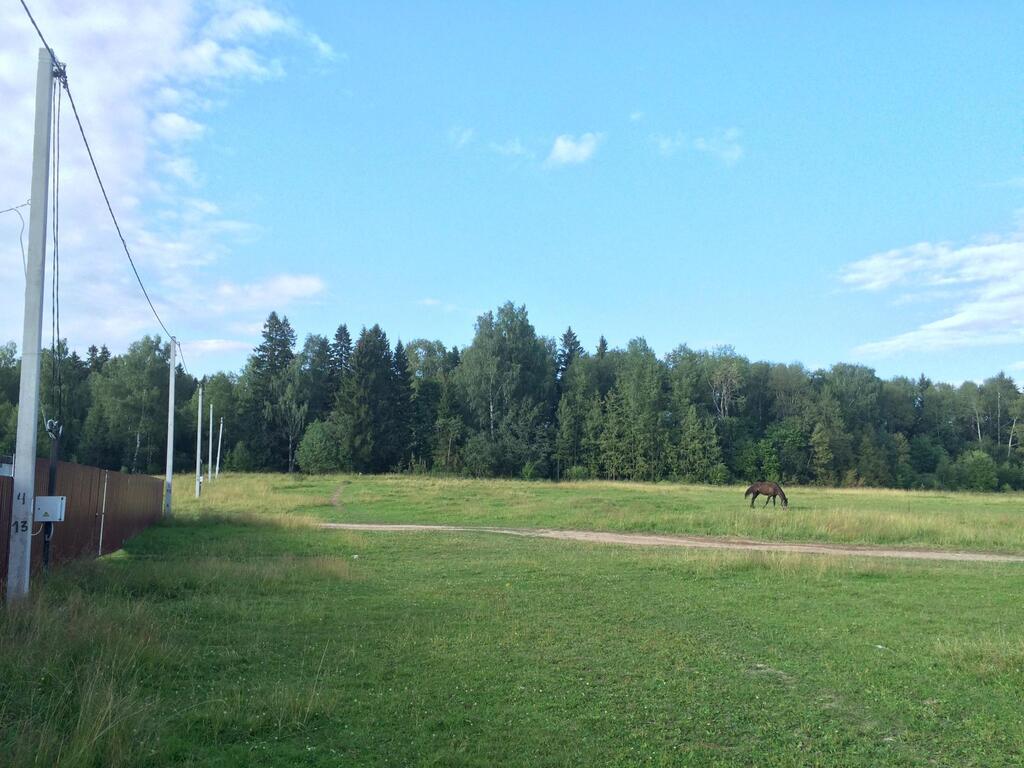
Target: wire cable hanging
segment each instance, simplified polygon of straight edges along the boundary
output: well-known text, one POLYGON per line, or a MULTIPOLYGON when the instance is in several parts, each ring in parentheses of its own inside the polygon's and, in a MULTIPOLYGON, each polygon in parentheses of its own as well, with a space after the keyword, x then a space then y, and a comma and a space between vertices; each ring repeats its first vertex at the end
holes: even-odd
POLYGON ((53 141, 51 150, 53 173, 52 198, 52 256, 53 266, 51 277, 51 403, 55 413, 55 423, 51 427, 51 423, 47 422, 47 431, 52 433, 61 431, 64 419, 63 356, 60 322, 60 258, 59 235, 60 213, 60 174, 62 94, 58 83, 54 81, 54 93, 56 108, 53 113, 53 141))
POLYGON ((157 322, 170 341, 175 344, 182 355, 182 367, 188 375, 180 342, 169 330, 159 314, 143 282, 114 211, 97 165, 67 79, 66 65, 59 61, 53 49, 48 43, 24 0, 20 0, 22 6, 43 45, 49 53, 54 69, 54 75, 66 93, 80 134, 109 214, 137 282, 157 322))
POLYGON ((27 259, 24 242, 25 221, 20 209, 31 205, 31 201, 29 200, 24 203, 0 210, 0 214, 11 212, 15 213, 19 218, 21 225, 19 236, 19 240, 23 264, 23 271, 27 278, 27 259))

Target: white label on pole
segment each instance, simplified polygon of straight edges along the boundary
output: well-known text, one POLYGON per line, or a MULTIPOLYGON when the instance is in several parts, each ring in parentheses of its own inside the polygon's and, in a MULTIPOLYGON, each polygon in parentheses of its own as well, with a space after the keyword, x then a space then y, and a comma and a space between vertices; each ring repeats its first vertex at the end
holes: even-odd
POLYGON ((34 518, 36 522, 63 522, 65 517, 66 496, 35 496, 35 513, 34 518))

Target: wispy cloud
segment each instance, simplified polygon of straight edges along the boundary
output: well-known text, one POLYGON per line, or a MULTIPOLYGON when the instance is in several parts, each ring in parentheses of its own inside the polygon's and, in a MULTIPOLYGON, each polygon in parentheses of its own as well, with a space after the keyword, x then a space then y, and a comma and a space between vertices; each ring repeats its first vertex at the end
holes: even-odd
POLYGON ((152 130, 157 137, 171 143, 177 143, 199 139, 205 131, 205 127, 200 123, 177 113, 171 112, 163 112, 156 115, 151 123, 152 130))
POLYGON ((677 133, 673 135, 655 134, 651 137, 659 153, 664 156, 669 157, 674 155, 681 150, 689 147, 691 143, 683 133, 677 133))
MULTIPOLYGON (((275 294, 280 285, 267 278, 270 289, 259 291, 260 279, 241 287, 233 304, 215 291, 217 264, 259 233, 259 227, 230 217, 217 202, 202 197, 203 175, 195 153, 207 139, 209 116, 236 92, 268 78, 281 77, 297 44, 314 49, 322 60, 332 51, 297 19, 280 15, 270 0, 148 0, 108 0, 100 10, 94 4, 35 0, 32 11, 61 58, 67 62, 77 104, 115 210, 140 271, 161 316, 182 337, 218 339, 226 334, 207 325, 254 321, 266 302, 303 301, 311 286, 275 294)), ((102 341, 116 349, 157 328, 122 255, 78 136, 67 123, 63 130, 61 204, 62 282, 71 289, 62 295, 63 329, 74 347, 102 341)), ((23 13, 0 14, 0 40, 6 41, 0 61, 0 103, 5 104, 5 124, 0 136, 0 201, 25 200, 30 183, 35 63, 38 40, 23 13)), ((21 287, 12 290, 15 300, 0 302, 0 339, 21 339, 21 287)), ((0 274, 21 276, 21 254, 16 239, 0 240, 0 274)))
POLYGON ((936 318, 913 329, 882 340, 862 344, 855 351, 866 356, 885 356, 913 350, 926 351, 1024 343, 1024 232, 1019 230, 1000 236, 988 236, 966 245, 924 242, 875 254, 850 264, 843 270, 842 281, 853 289, 877 293, 898 289, 901 302, 910 297, 922 297, 943 305, 936 318))
POLYGON ((452 126, 449 130, 448 135, 449 141, 455 148, 460 149, 471 143, 475 137, 475 131, 473 128, 461 126, 452 126))
POLYGON ((661 134, 653 134, 651 138, 660 154, 666 157, 671 157, 682 151, 696 151, 711 155, 730 167, 736 165, 744 155, 744 148, 740 142, 741 132, 736 128, 730 128, 707 137, 701 136, 691 137, 681 131, 671 135, 661 134))
POLYGON ((987 186, 1019 189, 1024 189, 1024 176, 1019 176, 992 183, 987 186))
POLYGON ((252 4, 234 8, 232 3, 223 3, 226 7, 212 18, 206 26, 206 32, 210 37, 233 41, 253 37, 268 37, 276 35, 287 35, 304 42, 324 59, 334 59, 336 55, 333 48, 316 34, 308 30, 294 17, 286 16, 259 4, 252 4))
POLYGON ((643 120, 645 116, 645 112, 637 110, 630 113, 629 117, 629 121, 634 123, 639 122, 643 120))
POLYGON ((189 157, 169 157, 160 164, 160 169, 169 176, 192 187, 197 187, 200 183, 198 170, 195 161, 189 157))
POLYGON ((534 153, 523 145, 519 138, 515 138, 502 142, 491 142, 489 146, 492 151, 504 156, 511 157, 534 157, 534 153))
POLYGON ((717 134, 707 137, 698 137, 694 140, 693 147, 698 151, 707 153, 719 159, 727 166, 732 166, 738 163, 744 155, 744 149, 740 142, 740 131, 736 128, 730 128, 717 134))
POLYGON ((242 310, 256 310, 265 315, 276 307, 288 305, 298 300, 308 299, 322 293, 327 286, 319 276, 298 274, 279 274, 261 281, 249 283, 239 283, 224 281, 218 284, 215 293, 215 300, 211 305, 211 310, 224 313, 242 310))
POLYGON ((182 340, 181 344, 190 356, 202 356, 207 355, 218 356, 224 353, 250 351, 253 347, 253 340, 239 340, 215 338, 211 339, 182 340))
POLYGON ((445 302, 435 298, 429 297, 418 300, 416 303, 421 306, 429 308, 436 309, 446 312, 452 312, 458 309, 457 305, 449 302, 445 302))
POLYGON ((591 159, 603 138, 603 134, 589 132, 581 135, 577 138, 569 134, 563 134, 556 137, 546 162, 551 166, 558 166, 584 163, 591 159))

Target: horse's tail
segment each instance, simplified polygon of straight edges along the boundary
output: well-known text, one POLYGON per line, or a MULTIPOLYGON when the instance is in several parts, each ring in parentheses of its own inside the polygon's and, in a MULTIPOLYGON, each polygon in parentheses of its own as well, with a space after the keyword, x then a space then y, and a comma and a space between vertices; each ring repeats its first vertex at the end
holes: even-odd
POLYGON ((744 497, 745 498, 749 496, 753 493, 755 489, 755 485, 752 485, 747 488, 745 492, 744 497))

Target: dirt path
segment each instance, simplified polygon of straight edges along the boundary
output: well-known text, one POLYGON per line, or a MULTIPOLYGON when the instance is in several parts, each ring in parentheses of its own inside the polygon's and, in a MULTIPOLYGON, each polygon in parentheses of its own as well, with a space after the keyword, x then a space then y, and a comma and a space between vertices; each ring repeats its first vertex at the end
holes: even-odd
POLYGON ((323 523, 321 527, 347 530, 393 532, 464 532, 487 533, 525 537, 639 546, 665 546, 704 549, 715 549, 867 557, 880 557, 921 560, 1002 562, 1024 562, 1024 556, 987 553, 916 549, 901 549, 814 543, 792 543, 692 536, 621 533, 575 530, 501 528, 497 527, 401 524, 323 523))

